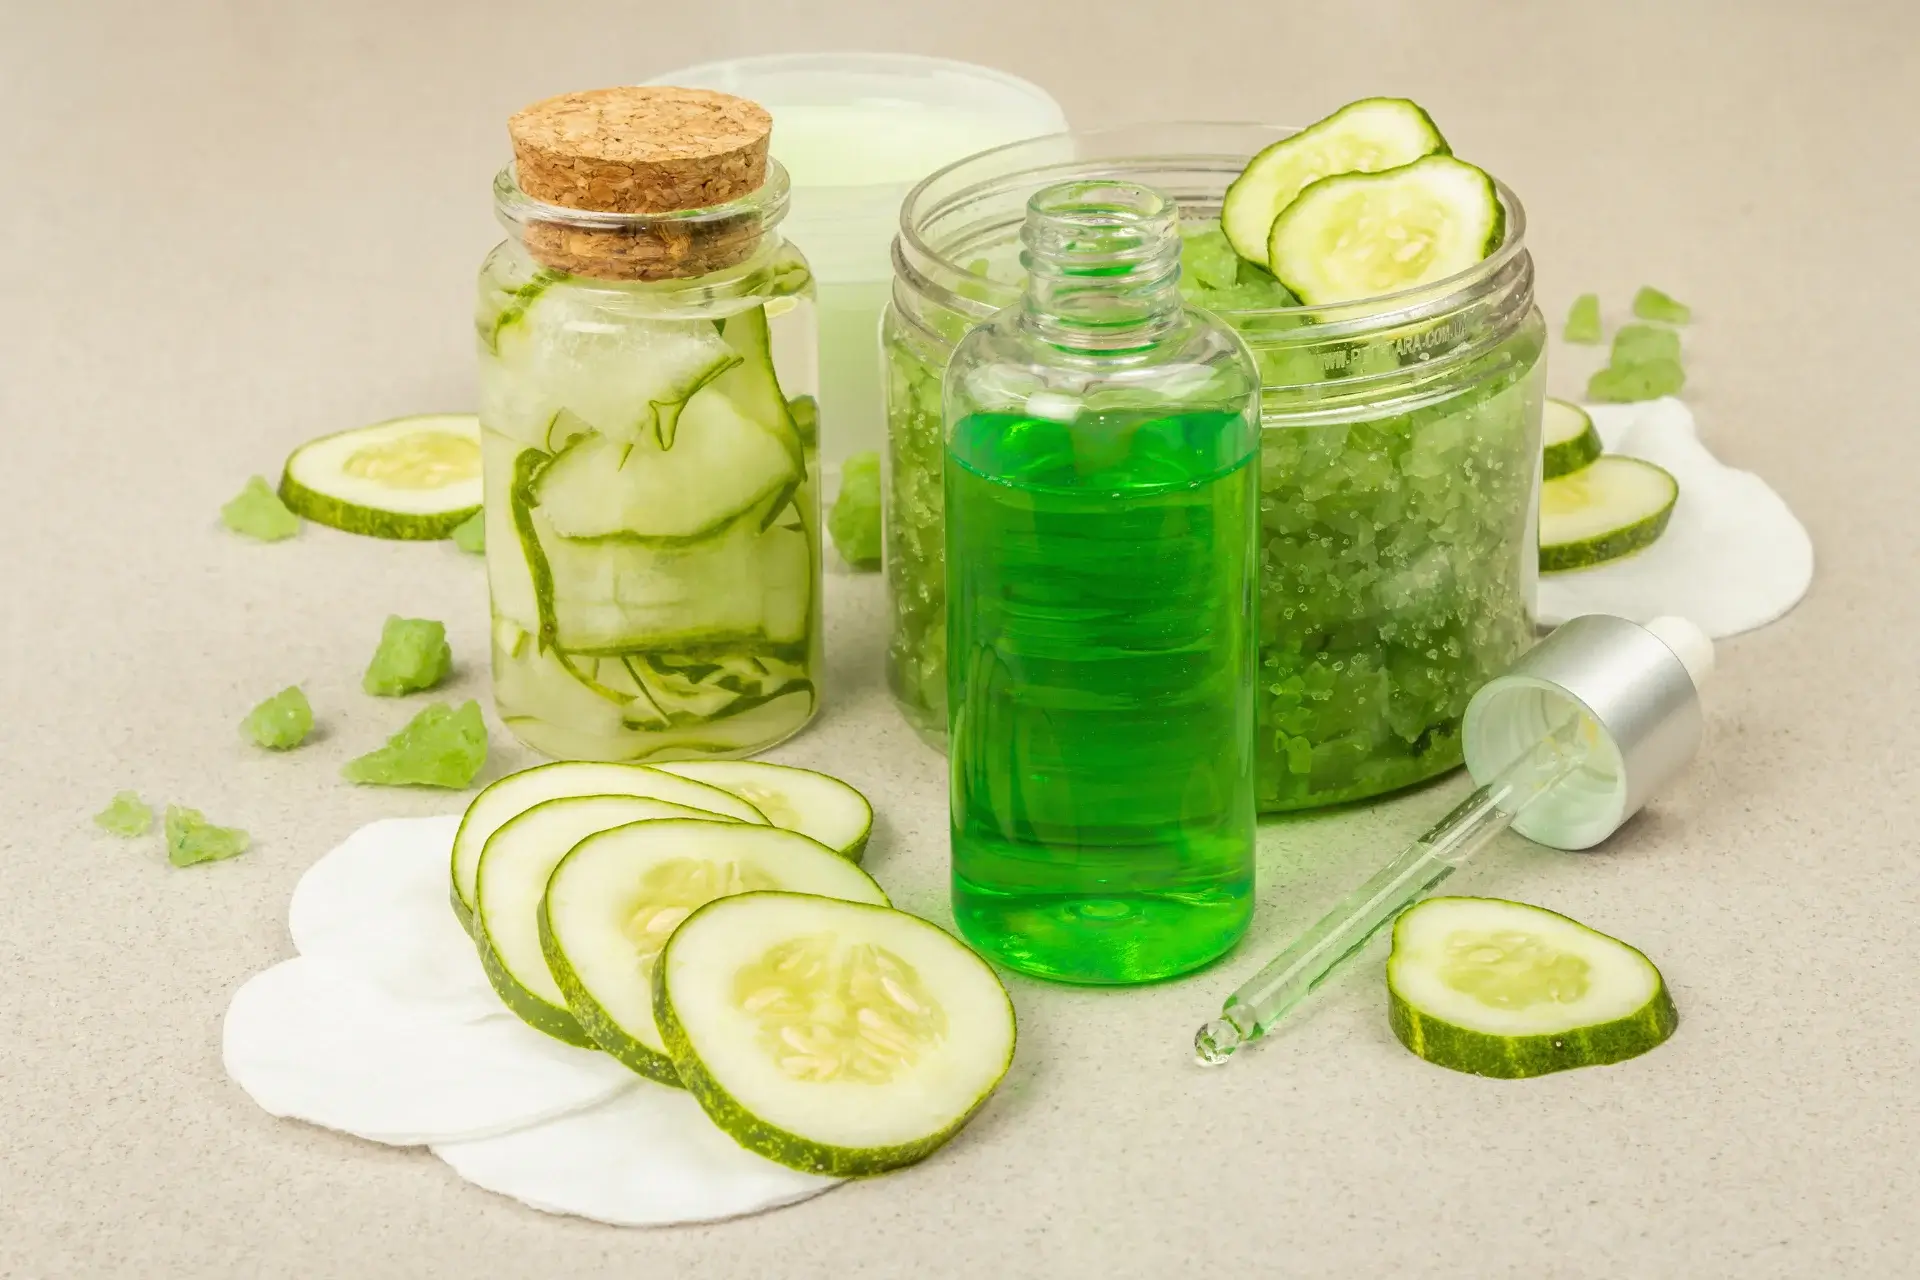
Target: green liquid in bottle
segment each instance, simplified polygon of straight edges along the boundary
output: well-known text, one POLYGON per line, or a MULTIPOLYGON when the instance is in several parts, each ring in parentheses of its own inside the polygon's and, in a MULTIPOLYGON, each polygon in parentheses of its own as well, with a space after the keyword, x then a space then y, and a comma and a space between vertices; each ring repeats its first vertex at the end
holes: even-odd
POLYGON ((949 430, 946 470, 953 911, 961 930, 978 948, 1022 972, 1078 983, 1134 983, 1172 976, 1216 959, 1243 934, 1252 912, 1254 816, 1253 543, 1258 495, 1254 433, 1244 413, 1213 410, 1085 413, 1069 423, 993 412, 965 416, 949 430))

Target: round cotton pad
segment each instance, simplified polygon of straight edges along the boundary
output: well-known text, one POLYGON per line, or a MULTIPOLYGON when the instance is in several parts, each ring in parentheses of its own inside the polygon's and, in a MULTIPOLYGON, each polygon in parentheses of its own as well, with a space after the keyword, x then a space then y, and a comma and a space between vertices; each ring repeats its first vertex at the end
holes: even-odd
POLYGON ((619 1226, 652 1226, 715 1220, 763 1211, 810 1198, 836 1185, 839 1180, 787 1169, 739 1147, 708 1120, 698 1103, 683 1091, 646 1081, 602 1105, 512 1133, 479 1141, 435 1143, 431 1149, 467 1181, 545 1212, 572 1215, 619 1226))
POLYGON ((227 1073, 266 1111, 397 1146, 493 1136, 593 1105, 636 1085, 636 1078, 610 1057, 560 1043, 522 1024, 505 1011, 476 1021, 435 1015, 435 1005, 397 999, 348 967, 320 955, 296 957, 254 976, 233 996, 224 1025, 223 1056, 227 1073))
POLYGON ((456 919, 448 900, 447 879, 451 846, 460 818, 450 817, 383 819, 364 826, 312 865, 296 884, 289 910, 289 931, 300 954, 323 957, 357 973, 398 999, 432 1004, 443 1017, 478 1019, 506 1011, 488 983, 471 940, 456 919))
POLYGON ((1631 556, 1582 570, 1541 575, 1538 596, 1539 621, 1552 626, 1586 613, 1613 613, 1643 624, 1663 615, 1684 616, 1716 640, 1756 628, 1782 617, 1804 596, 1812 580, 1813 550, 1807 532, 1776 492, 1757 475, 1725 466, 1699 442, 1692 414, 1682 401, 1669 397, 1635 404, 1585 406, 1608 451, 1645 460, 1665 469, 1678 483, 1680 493, 1667 528, 1653 545, 1631 556))

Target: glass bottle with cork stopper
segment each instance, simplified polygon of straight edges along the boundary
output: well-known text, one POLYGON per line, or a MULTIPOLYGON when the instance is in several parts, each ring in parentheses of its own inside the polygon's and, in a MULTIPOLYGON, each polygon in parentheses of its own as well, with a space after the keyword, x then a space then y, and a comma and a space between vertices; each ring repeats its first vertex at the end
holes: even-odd
POLYGON ((669 87, 621 87, 560 95, 528 106, 508 121, 515 162, 494 180, 495 212, 510 234, 481 267, 477 317, 494 694, 502 720, 526 744, 558 759, 640 761, 745 755, 768 747, 803 727, 817 709, 820 638, 816 359, 812 276, 804 259, 778 232, 789 197, 786 173, 767 156, 772 120, 757 104, 722 93, 669 87))

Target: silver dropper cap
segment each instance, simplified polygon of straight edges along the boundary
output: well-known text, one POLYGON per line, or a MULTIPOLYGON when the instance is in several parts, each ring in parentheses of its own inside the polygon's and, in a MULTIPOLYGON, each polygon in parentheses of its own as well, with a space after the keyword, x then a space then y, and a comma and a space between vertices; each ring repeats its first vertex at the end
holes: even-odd
POLYGON ((1477 693, 1466 712, 1462 734, 1466 764, 1477 784, 1485 784, 1570 719, 1578 718, 1588 747, 1583 767, 1520 810, 1512 828, 1535 842, 1566 850, 1588 849, 1607 838, 1688 766, 1700 744, 1704 727, 1701 693, 1713 668, 1713 643, 1692 622, 1667 616, 1642 626, 1621 617, 1597 614, 1572 618, 1477 693))

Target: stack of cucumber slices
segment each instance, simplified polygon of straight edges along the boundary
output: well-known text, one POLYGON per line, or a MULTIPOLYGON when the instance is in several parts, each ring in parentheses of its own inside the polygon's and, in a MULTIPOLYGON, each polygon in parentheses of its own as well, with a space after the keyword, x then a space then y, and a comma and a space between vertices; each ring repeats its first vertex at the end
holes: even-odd
POLYGON ((1221 209, 1221 227, 1238 255, 1269 270, 1300 302, 1313 306, 1346 303, 1414 288, 1466 270, 1499 247, 1505 235, 1505 211, 1493 180, 1481 169, 1456 158, 1426 111, 1404 98, 1371 98, 1357 101, 1257 154, 1227 191, 1221 209))
POLYGON ((530 1026, 566 1043, 600 1049, 647 1080, 688 1089, 710 1118, 738 1144, 789 1168, 836 1177, 877 1174, 924 1158, 955 1134, 995 1089, 1012 1059, 1015 1017, 1004 987, 984 961, 940 929, 892 908, 882 888, 857 864, 871 828, 872 809, 858 791, 822 773, 753 761, 705 761, 663 766, 556 762, 503 778, 475 797, 452 843, 451 906, 474 939, 489 980, 506 1005, 530 1026))
POLYGON ((1577 405, 1549 397, 1543 413, 1543 480, 1540 502, 1539 566, 1544 573, 1586 568, 1634 554, 1653 544, 1665 531, 1680 493, 1676 479, 1663 468, 1637 458, 1606 454, 1590 416, 1577 405))

